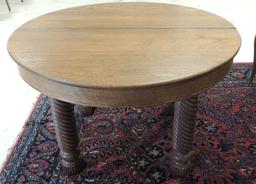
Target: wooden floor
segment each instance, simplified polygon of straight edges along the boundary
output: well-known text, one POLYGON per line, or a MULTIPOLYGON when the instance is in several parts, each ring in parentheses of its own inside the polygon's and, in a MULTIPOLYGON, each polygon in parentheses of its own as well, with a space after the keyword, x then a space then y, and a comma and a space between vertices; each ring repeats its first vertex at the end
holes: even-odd
MULTIPOLYGON (((104 2, 114 2, 108 0, 100 1, 90 0, 86 1, 80 0, 70 0, 65 2, 62 0, 25 0, 22 4, 20 0, 9 0, 12 11, 9 12, 4 0, 0 1, 0 75, 1 91, 0 100, 1 104, 0 108, 1 112, 0 135, 1 144, 0 151, 0 164, 5 160, 8 150, 13 144, 30 112, 35 101, 39 93, 27 85, 18 75, 15 64, 9 56, 6 49, 6 44, 9 36, 17 27, 29 20, 40 15, 53 11, 70 7, 88 4, 104 2)), ((252 61, 253 47, 253 38, 256 31, 256 26, 255 22, 256 16, 255 7, 256 9, 256 0, 231 0, 227 1, 219 0, 215 0, 213 5, 212 0, 159 0, 152 2, 173 3, 203 9, 219 15, 231 21, 238 29, 242 38, 242 46, 238 54, 235 59, 235 62, 248 62, 252 61)))

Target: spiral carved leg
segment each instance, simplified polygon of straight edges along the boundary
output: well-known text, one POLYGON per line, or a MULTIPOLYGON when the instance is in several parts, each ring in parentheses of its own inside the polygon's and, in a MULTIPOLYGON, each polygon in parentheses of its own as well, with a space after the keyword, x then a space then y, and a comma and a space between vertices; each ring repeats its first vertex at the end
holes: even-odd
POLYGON ((60 149, 60 155, 62 159, 62 165, 68 174, 72 175, 77 173, 81 171, 83 168, 83 164, 79 159, 79 152, 77 147, 79 142, 76 130, 76 124, 74 116, 74 106, 71 104, 54 99, 51 99, 51 105, 53 120, 55 128, 57 139, 58 145, 60 149))
POLYGON ((174 103, 172 102, 168 103, 167 103, 163 105, 164 109, 163 112, 164 110, 163 114, 166 115, 173 116, 174 112, 174 103))
POLYGON ((95 107, 86 106, 76 105, 77 110, 80 112, 80 115, 81 113, 84 117, 88 116, 93 115, 93 114, 96 109, 95 107))
POLYGON ((192 164, 191 162, 195 154, 192 150, 193 143, 194 125, 195 120, 197 111, 197 106, 198 96, 195 96, 188 98, 175 103, 174 121, 173 130, 172 147, 171 158, 172 166, 171 164, 172 173, 177 176, 185 176, 189 170, 191 168, 192 164))

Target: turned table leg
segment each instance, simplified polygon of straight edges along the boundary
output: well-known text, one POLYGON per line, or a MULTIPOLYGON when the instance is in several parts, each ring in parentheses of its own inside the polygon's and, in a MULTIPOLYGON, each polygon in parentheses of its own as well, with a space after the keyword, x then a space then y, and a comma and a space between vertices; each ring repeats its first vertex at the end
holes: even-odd
POLYGON ((77 108, 80 113, 85 117, 92 115, 93 115, 93 114, 96 109, 96 107, 85 106, 77 105, 76 106, 77 108))
POLYGON ((194 152, 192 151, 193 143, 193 138, 195 123, 194 125, 197 111, 197 109, 198 95, 189 98, 185 99, 184 99, 175 103, 174 119, 173 132, 172 144, 171 159, 172 164, 171 167, 173 174, 177 176, 185 176, 191 167, 191 161, 194 155, 194 152))
POLYGON ((83 168, 81 160, 79 160, 79 152, 77 147, 79 142, 76 130, 76 124, 74 114, 74 105, 59 100, 53 99, 51 99, 51 102, 52 116, 55 128, 57 139, 58 145, 60 149, 60 155, 62 159, 62 165, 68 174, 75 174, 82 170, 83 168))
POLYGON ((171 103, 163 104, 164 110, 163 108, 163 113, 166 115, 173 116, 174 112, 174 104, 172 101, 171 103))

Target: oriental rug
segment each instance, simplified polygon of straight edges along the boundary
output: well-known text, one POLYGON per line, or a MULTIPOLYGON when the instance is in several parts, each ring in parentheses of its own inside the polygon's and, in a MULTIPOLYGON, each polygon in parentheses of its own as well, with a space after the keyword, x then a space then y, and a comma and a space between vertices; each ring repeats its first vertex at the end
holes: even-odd
POLYGON ((197 154, 194 163, 194 167, 185 178, 175 178, 170 171, 170 160, 169 156, 171 149, 170 143, 171 139, 172 117, 171 113, 164 112, 162 105, 142 108, 124 108, 120 109, 110 108, 98 108, 92 117, 83 117, 77 111, 76 115, 80 141, 79 147, 83 159, 87 161, 87 168, 77 175, 73 176, 67 176, 62 169, 60 162, 59 153, 52 121, 48 98, 42 95, 28 120, 20 137, 6 162, 0 175, 0 183, 56 183, 131 184, 158 184, 163 183, 172 184, 190 184, 194 183, 205 184, 227 184, 231 183, 242 184, 256 184, 256 93, 255 82, 250 84, 248 80, 251 64, 234 64, 231 70, 225 78, 215 86, 199 95, 199 110, 197 115, 194 148, 197 154))

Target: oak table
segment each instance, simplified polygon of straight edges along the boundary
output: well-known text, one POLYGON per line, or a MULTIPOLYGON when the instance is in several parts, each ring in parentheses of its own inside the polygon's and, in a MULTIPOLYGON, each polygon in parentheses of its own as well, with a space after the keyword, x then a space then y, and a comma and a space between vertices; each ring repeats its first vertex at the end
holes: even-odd
POLYGON ((175 106, 171 158, 171 168, 174 174, 184 176, 191 165, 194 125, 197 109, 198 93, 212 86, 222 79, 229 70, 233 59, 240 47, 240 36, 233 25, 219 16, 197 9, 174 5, 154 3, 107 3, 71 8, 43 15, 24 24, 13 33, 8 42, 8 50, 11 56, 17 64, 21 76, 29 85, 52 98, 51 103, 58 144, 61 150, 62 164, 69 174, 75 174, 82 169, 79 159, 78 141, 74 116, 74 104, 92 107, 108 107, 139 106, 159 104, 170 102, 175 102, 175 106))

